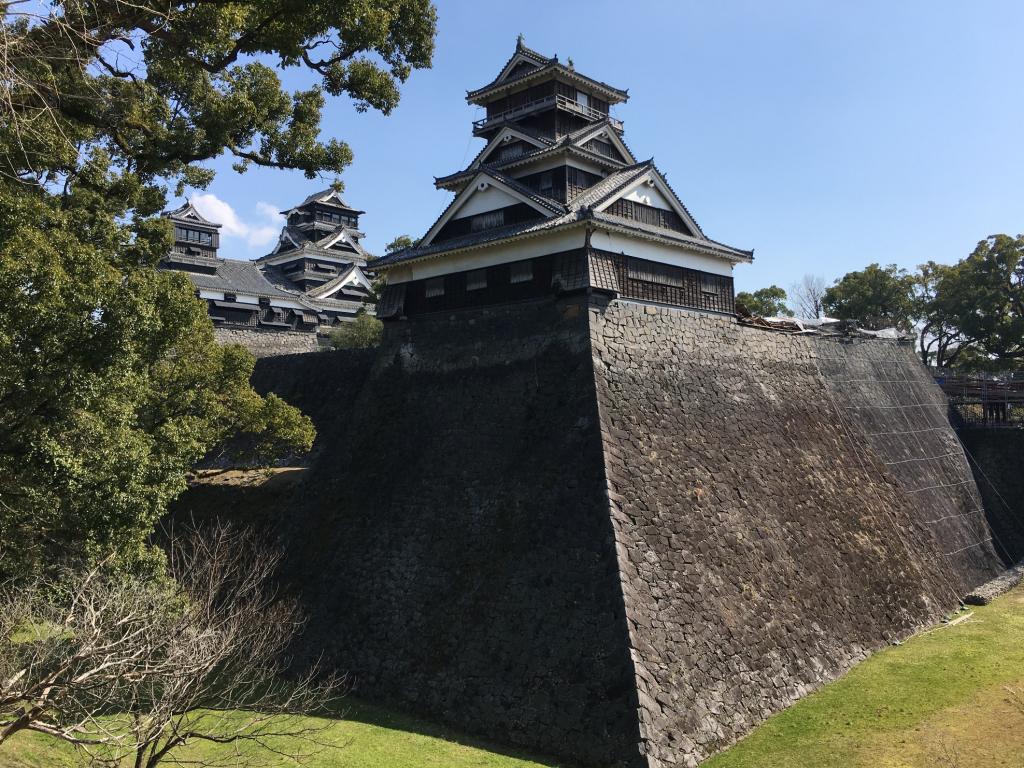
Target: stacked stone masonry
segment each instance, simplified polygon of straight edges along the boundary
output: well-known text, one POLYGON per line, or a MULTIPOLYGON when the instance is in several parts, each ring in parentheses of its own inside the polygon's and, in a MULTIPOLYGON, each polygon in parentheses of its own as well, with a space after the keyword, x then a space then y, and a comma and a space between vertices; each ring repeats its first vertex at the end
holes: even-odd
POLYGON ((841 673, 870 652, 935 619, 998 568, 975 484, 947 420, 943 397, 909 348, 884 341, 844 341, 780 334, 742 326, 730 319, 670 309, 615 302, 591 311, 591 330, 609 493, 640 706, 640 727, 649 765, 693 765, 741 737, 764 718, 841 673))
MULTIPOLYGON (((740 326, 730 318, 576 295, 391 323, 375 359, 338 353, 260 361, 255 382, 299 404, 330 400, 338 407, 312 409, 321 437, 302 486, 290 493, 235 501, 242 514, 261 507, 288 544, 291 581, 312 616, 302 648, 350 673, 360 693, 507 743, 593 766, 691 766, 731 743, 766 718, 879 648, 936 620, 970 589, 999 571, 975 484, 946 417, 941 395, 908 348, 891 343, 800 337, 740 326)), ((178 508, 186 513, 203 502, 193 493, 178 508)))
POLYGON ((316 333, 295 331, 263 331, 255 329, 223 327, 214 327, 214 334, 217 341, 223 344, 238 344, 249 350, 255 357, 259 358, 319 351, 320 344, 316 333))

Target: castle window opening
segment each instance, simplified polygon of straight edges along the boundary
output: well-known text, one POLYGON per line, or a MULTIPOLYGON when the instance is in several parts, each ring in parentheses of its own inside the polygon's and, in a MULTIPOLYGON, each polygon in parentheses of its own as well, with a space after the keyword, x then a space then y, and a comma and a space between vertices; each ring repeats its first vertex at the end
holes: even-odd
POLYGON ((445 292, 444 287, 444 277, 439 277, 426 280, 424 285, 425 297, 428 298, 434 298, 443 296, 445 292))
POLYGON ((717 295, 721 292, 717 281, 712 275, 701 275, 701 293, 712 295, 717 295))
POLYGON ((470 231, 475 232, 482 231, 502 226, 504 223, 504 209, 496 210, 476 215, 471 218, 470 225, 470 231))
POLYGON ((212 233, 194 229, 177 226, 175 228, 175 239, 190 242, 196 242, 205 245, 212 245, 212 233))
POLYGON ((484 289, 487 287, 487 276, 486 269, 479 269, 468 272, 466 279, 466 291, 472 291, 484 289))
POLYGON ((627 258, 627 275, 629 279, 677 287, 683 287, 685 282, 683 268, 637 258, 627 258))
POLYGON ((510 283, 515 284, 529 282, 533 280, 533 265, 531 261, 512 262, 510 269, 510 283))

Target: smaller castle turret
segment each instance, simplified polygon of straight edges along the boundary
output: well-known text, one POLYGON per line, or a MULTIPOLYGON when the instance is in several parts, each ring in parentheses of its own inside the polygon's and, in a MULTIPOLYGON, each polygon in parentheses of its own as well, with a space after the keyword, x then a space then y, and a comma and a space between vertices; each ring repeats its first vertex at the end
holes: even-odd
POLYGON ((170 266, 188 271, 215 272, 217 265, 217 253, 219 246, 219 232, 221 225, 205 219, 189 200, 184 205, 173 211, 164 214, 172 223, 174 240, 171 251, 166 260, 170 266))

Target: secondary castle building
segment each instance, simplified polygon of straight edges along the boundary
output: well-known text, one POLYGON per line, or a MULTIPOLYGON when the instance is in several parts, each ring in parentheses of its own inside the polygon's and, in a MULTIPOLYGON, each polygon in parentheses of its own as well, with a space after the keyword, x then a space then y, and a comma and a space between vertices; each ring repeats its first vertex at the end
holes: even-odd
POLYGON ((628 99, 627 92, 579 73, 573 66, 527 48, 520 37, 514 53, 493 81, 467 94, 467 102, 485 108, 486 115, 473 123, 473 134, 487 143, 466 169, 435 179, 435 186, 455 193, 451 203, 415 246, 386 256, 373 266, 387 275, 387 285, 376 314, 384 320, 531 298, 554 293, 589 290, 625 298, 721 313, 734 312, 733 266, 753 260, 753 252, 729 246, 707 237, 651 159, 638 160, 623 139, 624 126, 609 110, 628 99))
POLYGON ((363 271, 371 257, 359 243, 364 234, 357 228, 361 212, 348 205, 334 189, 328 189, 313 195, 284 213, 286 221, 273 252, 254 261, 221 258, 218 254, 221 224, 205 219, 191 202, 164 214, 174 225, 174 244, 161 267, 188 273, 200 298, 205 299, 218 340, 241 343, 258 356, 313 351, 334 326, 352 321, 359 311, 373 311, 371 282, 363 271))

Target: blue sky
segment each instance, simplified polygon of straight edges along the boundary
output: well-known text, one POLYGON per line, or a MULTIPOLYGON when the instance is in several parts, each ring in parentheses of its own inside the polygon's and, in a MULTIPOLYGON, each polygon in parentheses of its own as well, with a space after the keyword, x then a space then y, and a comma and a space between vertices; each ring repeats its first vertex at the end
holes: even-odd
MULTIPOLYGON (((774 283, 787 288, 807 272, 832 279, 874 261, 912 267, 929 259, 951 263, 968 254, 979 239, 996 232, 1024 232, 1024 73, 1019 54, 1024 22, 1024 2, 680 2, 644 0, 606 2, 441 0, 434 68, 413 73, 392 116, 356 113, 345 99, 333 100, 325 113, 324 134, 349 141, 356 160, 343 176, 348 202, 367 212, 361 221, 369 250, 379 253, 396 234, 422 235, 451 197, 433 188, 433 178, 461 169, 483 144, 470 133, 479 108, 465 104, 465 91, 489 82, 511 54, 520 31, 532 49, 573 59, 577 70, 630 91, 630 100, 613 111, 625 124, 627 141, 639 159, 652 156, 709 237, 756 251, 754 264, 736 267, 737 289, 748 290, 774 283)), ((219 175, 199 202, 226 223, 222 256, 252 259, 266 252, 280 223, 272 215, 326 185, 296 173, 259 169, 238 176, 225 158, 214 163, 219 175)), ((285 83, 295 88, 309 81, 288 72, 285 83)))

